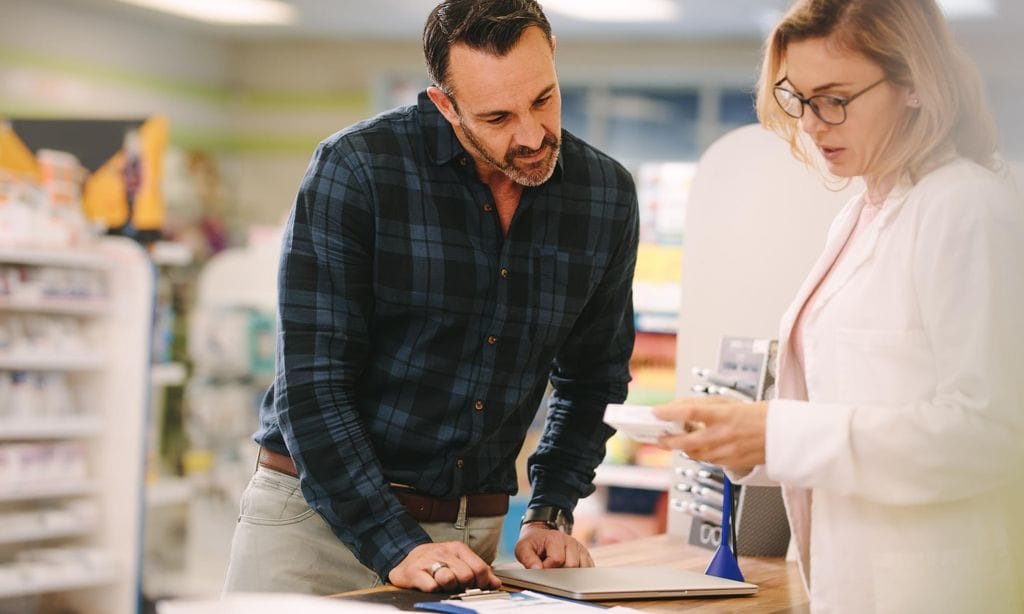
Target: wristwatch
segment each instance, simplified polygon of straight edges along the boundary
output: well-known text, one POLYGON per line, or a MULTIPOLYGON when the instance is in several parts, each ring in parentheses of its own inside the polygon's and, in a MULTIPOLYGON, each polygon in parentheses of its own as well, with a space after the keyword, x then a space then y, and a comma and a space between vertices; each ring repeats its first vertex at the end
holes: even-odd
POLYGON ((553 506, 540 506, 527 509, 521 520, 521 526, 535 522, 542 522, 552 529, 561 531, 567 534, 571 534, 573 525, 573 520, 571 514, 560 508, 553 506))

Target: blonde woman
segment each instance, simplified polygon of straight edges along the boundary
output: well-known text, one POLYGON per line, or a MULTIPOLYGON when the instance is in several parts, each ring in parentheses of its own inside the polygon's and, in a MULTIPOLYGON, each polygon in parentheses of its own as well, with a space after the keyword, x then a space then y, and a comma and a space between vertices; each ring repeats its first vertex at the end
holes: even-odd
POLYGON ((955 43, 935 0, 799 0, 768 38, 758 94, 758 118, 788 141, 799 158, 825 167, 831 177, 862 179, 866 189, 838 214, 828 234, 826 247, 781 323, 777 400, 741 405, 719 398, 678 400, 655 410, 661 418, 704 426, 693 433, 664 438, 662 444, 730 469, 742 481, 772 480, 782 483, 800 566, 814 612, 1024 612, 1024 481, 1024 411, 1020 382, 1024 375, 1024 206, 995 155, 995 134, 976 72, 955 43))

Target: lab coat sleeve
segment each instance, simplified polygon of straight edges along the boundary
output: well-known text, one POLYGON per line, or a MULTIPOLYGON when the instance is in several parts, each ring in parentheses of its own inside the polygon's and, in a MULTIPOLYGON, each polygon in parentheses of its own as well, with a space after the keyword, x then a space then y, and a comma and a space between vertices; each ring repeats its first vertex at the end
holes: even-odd
POLYGON ((1024 225, 1020 195, 994 180, 975 180, 935 190, 918 215, 914 243, 908 274, 916 294, 925 336, 933 357, 935 385, 931 398, 901 405, 829 404, 783 400, 771 401, 766 432, 767 475, 791 486, 821 489, 892 505, 926 504, 970 497, 1003 486, 1024 467, 1024 416, 1018 383, 1024 375, 1024 310, 1021 306, 1024 295, 1024 225))

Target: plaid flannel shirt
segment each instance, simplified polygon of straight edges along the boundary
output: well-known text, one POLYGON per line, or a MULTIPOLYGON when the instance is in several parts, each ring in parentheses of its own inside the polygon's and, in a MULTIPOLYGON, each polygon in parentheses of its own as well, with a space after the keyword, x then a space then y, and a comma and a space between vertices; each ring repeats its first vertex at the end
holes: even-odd
POLYGON ((631 287, 638 239, 638 208, 633 180, 622 166, 566 131, 554 177, 540 187, 526 188, 505 237, 488 188, 476 177, 473 162, 424 91, 416 105, 393 110, 339 132, 319 145, 303 180, 285 230, 279 274, 279 322, 276 377, 261 408, 257 443, 295 459, 305 499, 355 555, 384 579, 411 549, 431 540, 393 495, 388 483, 406 484, 430 496, 453 497, 475 492, 517 492, 515 461, 550 379, 553 388, 544 433, 529 463, 533 505, 553 505, 569 510, 593 489, 592 480, 612 431, 602 421, 605 405, 625 399, 634 337, 631 287))

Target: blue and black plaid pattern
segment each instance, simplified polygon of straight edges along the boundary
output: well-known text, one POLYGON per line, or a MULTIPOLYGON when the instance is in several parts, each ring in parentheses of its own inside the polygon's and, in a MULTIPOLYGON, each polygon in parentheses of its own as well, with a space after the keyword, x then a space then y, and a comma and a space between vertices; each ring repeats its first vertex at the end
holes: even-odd
POLYGON ((538 188, 525 188, 507 236, 503 235, 488 188, 476 178, 473 164, 447 123, 423 92, 417 105, 388 112, 335 134, 319 146, 303 180, 285 231, 279 275, 279 328, 276 378, 262 405, 256 442, 295 459, 305 498, 362 562, 385 578, 413 547, 430 540, 391 493, 388 483, 405 484, 431 496, 452 497, 475 492, 517 492, 515 460, 550 378, 553 389, 544 435, 529 464, 534 503, 570 508, 593 491, 592 480, 611 430, 601 422, 605 405, 625 399, 634 337, 631 289, 638 238, 638 210, 633 179, 618 163, 566 132, 554 178, 538 188))

